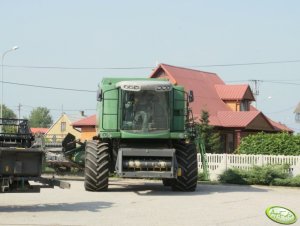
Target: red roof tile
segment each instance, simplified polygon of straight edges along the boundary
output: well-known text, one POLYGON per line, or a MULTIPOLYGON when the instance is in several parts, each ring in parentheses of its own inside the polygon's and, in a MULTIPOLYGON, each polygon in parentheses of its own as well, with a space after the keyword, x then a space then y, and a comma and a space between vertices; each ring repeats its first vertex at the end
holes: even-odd
POLYGON ((268 119, 275 129, 277 131, 283 131, 291 133, 294 132, 293 130, 289 128, 285 125, 279 122, 276 122, 268 118, 268 119))
POLYGON ((200 115, 203 109, 207 110, 210 114, 210 116, 216 116, 218 111, 229 111, 230 109, 220 98, 217 92, 216 93, 215 85, 225 85, 225 83, 219 78, 217 74, 213 73, 200 71, 184 68, 172 66, 170 65, 162 64, 149 76, 153 78, 162 77, 158 75, 161 69, 165 70, 166 75, 171 78, 170 81, 174 84, 179 84, 184 86, 186 91, 193 90, 195 99, 193 103, 191 103, 191 106, 195 115, 200 115))
POLYGON ((44 134, 50 129, 48 128, 30 128, 32 133, 35 134, 39 133, 44 134))
POLYGON ((242 112, 224 111, 220 111, 217 116, 221 123, 224 127, 245 127, 256 117, 261 113, 258 111, 246 111, 242 112))
POLYGON ((85 118, 77 121, 73 123, 72 124, 73 127, 83 127, 92 126, 96 126, 96 115, 92 115, 90 116, 85 118))
POLYGON ((216 90, 219 96, 222 100, 241 100, 245 99, 249 100, 254 101, 255 99, 250 89, 249 85, 245 84, 243 85, 215 85, 216 90))

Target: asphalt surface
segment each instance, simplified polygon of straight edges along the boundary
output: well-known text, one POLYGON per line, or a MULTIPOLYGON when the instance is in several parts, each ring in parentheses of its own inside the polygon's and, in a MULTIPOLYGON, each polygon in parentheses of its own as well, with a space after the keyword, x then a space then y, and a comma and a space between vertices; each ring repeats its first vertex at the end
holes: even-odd
MULTIPOLYGON (((42 189, 41 193, 0 193, 0 225, 8 226, 12 225, 33 226, 97 225, 136 226, 146 225, 157 226, 161 225, 165 226, 174 225, 179 226, 208 225, 234 225, 238 226, 251 225, 279 225, 266 217, 265 212, 266 208, 272 205, 279 205, 292 209, 299 217, 300 213, 300 188, 294 188, 253 186, 217 185, 199 184, 196 192, 189 193, 173 192, 168 187, 164 187, 160 181, 114 179, 110 181, 109 191, 100 193, 86 192, 83 186, 83 181, 70 181, 72 189, 42 189)), ((294 225, 300 225, 299 219, 294 225)))

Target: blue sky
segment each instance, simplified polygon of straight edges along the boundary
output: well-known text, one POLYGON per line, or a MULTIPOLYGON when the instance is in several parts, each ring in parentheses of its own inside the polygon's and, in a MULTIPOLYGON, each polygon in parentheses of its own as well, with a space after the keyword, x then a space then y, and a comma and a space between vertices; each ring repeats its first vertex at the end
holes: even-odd
MULTIPOLYGON (((165 63, 180 66, 187 66, 276 61, 300 60, 300 1, 260 1, 256 0, 248 1, 120 1, 28 1, 0 0, 0 54, 15 45, 21 46, 17 51, 8 53, 5 58, 4 65, 29 66, 92 67, 100 68, 107 67, 135 67, 144 66, 155 67, 157 63, 165 63)), ((232 84, 247 83, 252 79, 263 80, 260 84, 260 94, 257 102, 258 108, 271 118, 286 124, 300 133, 300 124, 295 124, 293 111, 300 100, 300 62, 296 63, 273 64, 227 67, 199 67, 195 69, 214 72, 227 82, 232 84), (288 82, 293 84, 282 84, 288 82)), ((152 69, 126 70, 99 70, 43 69, 4 67, 4 81, 79 89, 95 90, 102 77, 113 76, 148 76, 152 69)), ((96 98, 94 93, 61 91, 4 84, 4 103, 16 111, 18 103, 22 103, 21 116, 28 116, 33 107, 42 106, 49 107, 54 118, 60 116, 62 107, 68 114, 78 114, 81 109, 95 109, 96 98)), ((86 110, 86 114, 93 114, 94 110, 86 110)))

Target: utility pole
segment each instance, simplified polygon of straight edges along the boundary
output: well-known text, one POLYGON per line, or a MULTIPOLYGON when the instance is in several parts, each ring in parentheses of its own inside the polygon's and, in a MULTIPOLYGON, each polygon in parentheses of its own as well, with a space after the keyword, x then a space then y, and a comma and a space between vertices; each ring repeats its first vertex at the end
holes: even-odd
POLYGON ((257 109, 258 103, 259 87, 259 86, 262 81, 263 80, 258 80, 254 79, 252 80, 248 80, 253 83, 252 87, 252 91, 254 95, 255 99, 255 106, 257 109))
POLYGON ((21 108, 22 106, 19 102, 18 109, 18 118, 21 119, 21 108))
POLYGON ((295 117, 295 121, 298 123, 300 123, 300 102, 299 102, 295 110, 294 109, 295 117))

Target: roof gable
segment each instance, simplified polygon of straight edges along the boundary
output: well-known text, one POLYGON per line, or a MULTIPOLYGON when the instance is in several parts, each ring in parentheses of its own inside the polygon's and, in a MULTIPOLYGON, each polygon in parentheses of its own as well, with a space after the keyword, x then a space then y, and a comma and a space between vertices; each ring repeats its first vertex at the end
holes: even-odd
POLYGON ((222 100, 247 100, 254 101, 255 99, 251 90, 248 84, 243 84, 245 85, 215 85, 216 90, 219 96, 222 100))
POLYGON ((64 134, 71 133, 77 137, 78 139, 80 135, 80 132, 71 126, 72 121, 70 120, 70 116, 64 113, 52 124, 52 125, 46 133, 47 135, 56 134, 63 136, 64 134), (64 131, 61 131, 61 123, 64 123, 62 122, 66 123, 66 127, 64 131))
POLYGON ((224 112, 218 112, 218 118, 222 125, 222 126, 227 127, 232 127, 243 128, 251 130, 256 130, 273 131, 274 129, 272 125, 269 121, 261 112, 257 111, 247 111, 233 112, 228 111, 224 112))

